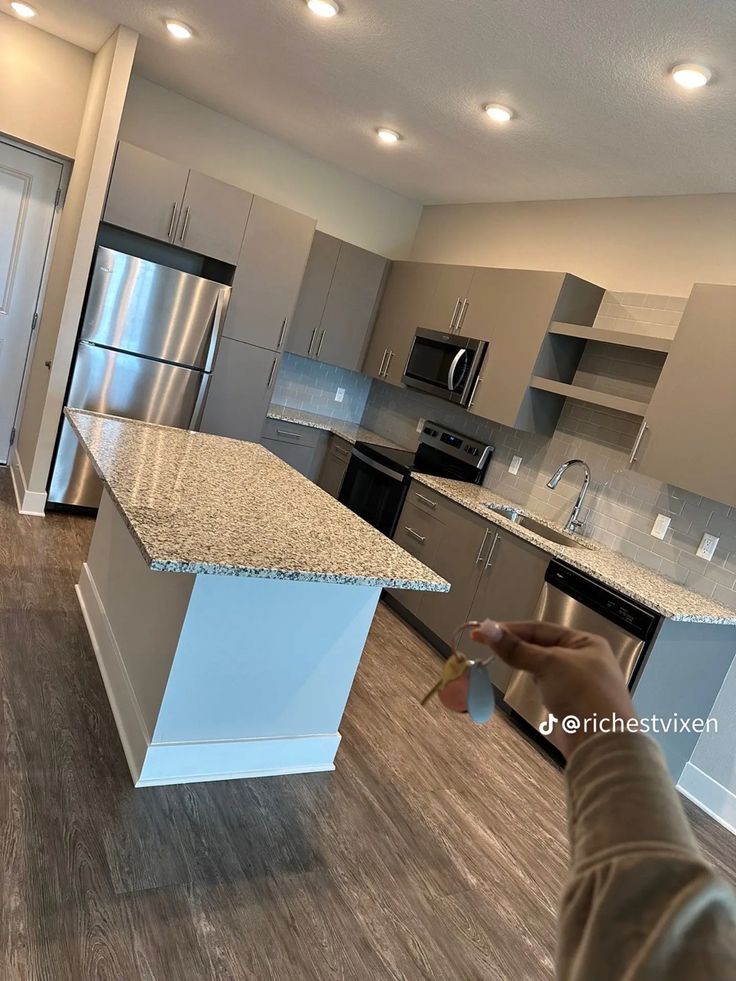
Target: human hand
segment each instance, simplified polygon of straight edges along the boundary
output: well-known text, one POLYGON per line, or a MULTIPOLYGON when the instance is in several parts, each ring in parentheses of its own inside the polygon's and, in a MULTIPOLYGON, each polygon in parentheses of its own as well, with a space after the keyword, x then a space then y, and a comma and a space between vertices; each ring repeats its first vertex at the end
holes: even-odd
POLYGON ((582 721, 577 733, 566 733, 556 725, 550 738, 567 758, 578 745, 596 732, 591 725, 585 726, 585 720, 619 717, 626 720, 636 717, 624 677, 607 641, 598 635, 568 629, 557 624, 541 622, 517 622, 499 623, 486 619, 471 635, 474 641, 486 644, 505 662, 514 668, 530 672, 537 683, 544 706, 560 720, 573 715, 582 721))

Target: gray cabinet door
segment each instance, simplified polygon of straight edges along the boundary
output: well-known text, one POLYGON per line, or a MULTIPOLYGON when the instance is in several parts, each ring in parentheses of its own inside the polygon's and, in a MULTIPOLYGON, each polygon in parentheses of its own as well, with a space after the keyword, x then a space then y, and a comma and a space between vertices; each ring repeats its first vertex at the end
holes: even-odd
POLYGON ((179 217, 181 204, 189 172, 188 167, 131 144, 119 142, 103 215, 103 221, 164 241, 172 241, 179 217))
POLYGON ((226 337, 273 351, 281 351, 286 341, 289 324, 300 288, 314 232, 315 220, 259 197, 254 197, 237 265, 224 331, 226 337))
POLYGON ((406 361, 415 333, 425 319, 425 314, 431 307, 431 301, 436 285, 437 265, 414 262, 394 262, 389 273, 375 324, 364 360, 362 370, 367 374, 397 384, 401 382, 406 361))
POLYGON ((350 445, 339 437, 332 435, 318 479, 319 486, 332 496, 338 498, 350 458, 351 450, 350 445))
MULTIPOLYGON (((550 561, 550 556, 516 536, 491 526, 492 532, 486 552, 490 553, 483 565, 483 572, 469 612, 468 619, 483 620, 487 618, 503 621, 529 620, 533 617, 542 588, 546 571, 550 561)), ((489 667, 490 678, 499 690, 505 692, 512 670, 496 657, 489 667)), ((464 638, 461 646, 464 653, 470 656, 478 656, 479 647, 468 638, 464 638)))
POLYGON ((463 311, 463 301, 468 298, 474 273, 473 267, 456 265, 442 265, 432 264, 433 288, 429 296, 429 302, 424 306, 420 327, 442 331, 448 331, 460 326, 463 333, 473 336, 461 324, 461 315, 463 311))
POLYGON ((279 354, 227 338, 222 338, 220 343, 200 429, 203 432, 256 442, 260 439, 275 377, 278 369, 279 354))
POLYGON ((305 357, 311 356, 316 349, 322 319, 342 244, 340 240, 316 230, 313 240, 285 348, 288 352, 305 357))
MULTIPOLYGON (((405 502, 394 535, 394 542, 429 567, 435 569, 443 553, 444 541, 444 525, 435 518, 426 514, 418 509, 410 502, 405 502)), ((391 594, 408 610, 422 622, 425 623, 427 602, 431 594, 419 591, 401 590, 390 590, 391 594)))
POLYGON ((449 645, 457 627, 468 619, 468 614, 491 546, 493 526, 475 514, 445 502, 440 513, 445 529, 441 553, 434 568, 444 578, 451 583, 451 591, 445 594, 428 594, 423 613, 423 621, 432 632, 449 645))
POLYGON ((262 445, 284 461, 290 466, 309 479, 314 480, 319 472, 321 467, 324 451, 325 434, 321 433, 322 439, 318 439, 315 445, 306 445, 287 440, 262 438, 262 445))
POLYGON ((383 257, 343 241, 340 251, 320 325, 320 333, 314 349, 315 357, 321 361, 351 370, 358 370, 362 362, 368 336, 372 327, 386 272, 387 260, 383 257))
POLYGON ((646 414, 646 428, 633 467, 641 472, 736 508, 736 455, 733 451, 731 430, 736 414, 736 385, 733 380, 736 361, 736 287, 695 284, 646 414))
POLYGON ((529 384, 540 349, 554 312, 564 279, 564 274, 510 269, 485 269, 476 271, 462 332, 470 336, 482 336, 490 341, 481 372, 480 380, 470 412, 509 427, 521 425, 520 415, 529 394, 529 384))
POLYGON ((250 192, 192 170, 189 174, 176 232, 175 244, 203 255, 213 257, 233 265, 237 263, 253 198, 250 192))

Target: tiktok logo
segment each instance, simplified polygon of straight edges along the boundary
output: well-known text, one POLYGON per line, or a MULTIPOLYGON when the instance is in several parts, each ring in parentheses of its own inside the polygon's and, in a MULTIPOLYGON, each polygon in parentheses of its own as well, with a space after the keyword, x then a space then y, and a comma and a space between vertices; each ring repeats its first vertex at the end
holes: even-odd
POLYGON ((540 733, 546 736, 552 735, 551 734, 555 725, 558 721, 558 719, 554 713, 550 713, 546 719, 539 726, 540 733))

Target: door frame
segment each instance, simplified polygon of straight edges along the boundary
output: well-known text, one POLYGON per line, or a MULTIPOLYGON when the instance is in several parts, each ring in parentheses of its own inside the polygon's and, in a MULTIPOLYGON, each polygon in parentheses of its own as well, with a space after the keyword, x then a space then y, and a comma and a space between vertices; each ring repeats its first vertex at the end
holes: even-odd
POLYGON ((28 346, 24 362, 12 426, 14 437, 10 446, 6 463, 1 465, 11 467, 16 454, 18 432, 28 386, 30 371, 42 316, 51 262, 57 241, 60 221, 67 194, 73 162, 67 158, 13 137, 0 131, 0 142, 22 151, 27 152, 61 165, 59 187, 44 255, 43 266, 34 308, 35 325, 31 329, 28 346))

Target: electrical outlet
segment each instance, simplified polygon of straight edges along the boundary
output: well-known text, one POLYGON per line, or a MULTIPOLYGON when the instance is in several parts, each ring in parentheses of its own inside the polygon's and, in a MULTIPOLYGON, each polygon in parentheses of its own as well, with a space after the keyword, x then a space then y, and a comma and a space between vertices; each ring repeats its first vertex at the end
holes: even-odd
POLYGON ((719 537, 704 532, 700 544, 696 553, 697 556, 711 562, 717 546, 719 542, 719 537))
POLYGON ((671 521, 671 517, 663 514, 658 514, 650 533, 654 537, 663 540, 670 526, 671 521))
POLYGON ((339 403, 343 402, 345 394, 345 389, 338 386, 334 400, 339 403))
POLYGON ((512 460, 508 468, 508 472, 513 475, 517 475, 519 471, 520 466, 522 462, 522 456, 513 456, 512 460))
POLYGON ((416 429, 417 433, 422 433, 426 423, 426 419, 420 418, 418 421, 416 429))

